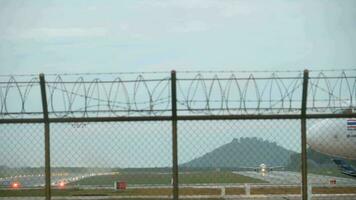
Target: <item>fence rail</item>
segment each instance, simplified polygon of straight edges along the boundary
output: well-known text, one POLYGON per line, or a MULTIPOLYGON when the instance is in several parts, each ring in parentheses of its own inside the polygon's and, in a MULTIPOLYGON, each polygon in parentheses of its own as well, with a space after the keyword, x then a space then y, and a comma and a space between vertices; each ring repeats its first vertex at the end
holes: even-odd
MULTIPOLYGON (((52 154, 59 156, 50 149, 56 149, 56 142, 54 147, 50 146, 53 142, 51 138, 57 134, 63 134, 50 127, 75 123, 80 125, 71 128, 81 128, 91 133, 85 123, 95 124, 100 123, 136 123, 143 122, 162 123, 166 121, 171 121, 171 150, 171 164, 163 164, 172 170, 167 174, 172 177, 172 199, 178 199, 181 178, 185 182, 190 173, 183 177, 185 166, 194 171, 196 167, 193 161, 184 163, 180 162, 180 141, 182 141, 179 123, 190 122, 202 122, 227 121, 238 122, 259 120, 263 121, 278 120, 297 120, 301 122, 299 138, 293 138, 301 143, 293 148, 300 152, 300 179, 302 199, 308 199, 307 132, 307 120, 318 119, 356 118, 356 113, 352 112, 356 106, 356 70, 348 70, 317 72, 309 72, 305 69, 304 73, 300 72, 230 72, 226 73, 206 72, 178 72, 172 71, 170 77, 163 73, 141 74, 130 73, 116 74, 103 74, 102 80, 90 74, 82 77, 77 75, 49 75, 46 82, 43 73, 39 77, 31 76, 0 76, 0 126, 32 124, 44 124, 43 134, 45 193, 46 199, 51 199, 52 194, 51 165, 52 154), (339 112, 350 109, 350 112, 339 112)), ((223 172, 213 177, 222 181, 230 179, 223 172)), ((126 173, 126 177, 132 177, 131 167, 126 173)), ((161 174, 157 179, 166 179, 167 177, 161 174)), ((210 165, 212 169, 220 169, 214 165, 210 165)), ((226 166, 221 168, 225 170, 233 166, 226 166)), ((69 133, 77 131, 67 128, 69 133)), ((204 173, 205 168, 199 175, 204 177, 204 173)), ((132 130, 123 125, 124 130, 132 130)), ((160 132, 153 128, 152 132, 160 132)))

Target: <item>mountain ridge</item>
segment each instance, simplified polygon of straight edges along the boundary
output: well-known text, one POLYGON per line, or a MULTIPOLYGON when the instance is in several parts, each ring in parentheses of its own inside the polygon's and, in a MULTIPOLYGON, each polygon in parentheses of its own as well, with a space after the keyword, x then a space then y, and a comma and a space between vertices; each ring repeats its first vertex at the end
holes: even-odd
POLYGON ((181 167, 186 168, 231 168, 250 167, 254 167, 258 166, 263 163, 269 166, 286 166, 289 162, 290 156, 296 153, 295 151, 288 150, 283 147, 278 145, 274 142, 269 142, 269 141, 254 137, 250 138, 249 137, 245 138, 243 137, 239 139, 235 138, 230 142, 225 144, 203 155, 185 163, 181 164, 181 167))

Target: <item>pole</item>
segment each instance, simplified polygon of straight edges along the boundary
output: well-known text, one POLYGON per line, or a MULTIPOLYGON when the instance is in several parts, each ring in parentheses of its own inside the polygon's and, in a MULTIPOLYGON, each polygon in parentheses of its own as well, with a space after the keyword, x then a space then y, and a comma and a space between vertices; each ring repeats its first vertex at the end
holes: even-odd
POLYGON ((176 86, 176 73, 173 69, 171 72, 171 90, 172 98, 171 96, 172 106, 172 155, 173 163, 172 170, 173 190, 173 200, 178 200, 179 196, 178 175, 178 151, 177 130, 177 107, 176 86))
POLYGON ((50 162, 50 130, 49 123, 48 108, 46 90, 45 82, 45 78, 43 73, 42 72, 39 76, 40 80, 40 84, 42 100, 43 115, 44 121, 44 126, 45 152, 45 192, 46 200, 51 200, 51 181, 50 162))
POLYGON ((303 81, 302 103, 301 110, 301 145, 302 149, 301 160, 302 190, 302 198, 303 200, 307 200, 308 198, 308 187, 307 174, 308 176, 307 167, 307 147, 306 149, 307 143, 306 122, 307 97, 308 91, 308 86, 309 72, 308 70, 304 70, 303 81))

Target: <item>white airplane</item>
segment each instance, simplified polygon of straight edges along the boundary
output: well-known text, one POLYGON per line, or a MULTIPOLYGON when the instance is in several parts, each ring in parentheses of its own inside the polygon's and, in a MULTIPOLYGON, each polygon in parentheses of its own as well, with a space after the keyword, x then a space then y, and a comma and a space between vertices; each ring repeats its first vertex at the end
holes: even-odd
POLYGON ((251 170, 261 173, 264 177, 268 172, 276 170, 280 170, 284 168, 283 166, 279 166, 269 167, 265 164, 263 163, 261 164, 257 167, 243 167, 239 169, 247 170, 251 170))
MULTIPOLYGON (((310 147, 311 148, 316 151, 328 155, 342 158, 356 160, 356 118, 351 119, 337 118, 333 119, 326 119, 316 123, 307 131, 307 142, 310 147)), ((346 109, 341 111, 341 113, 349 113, 356 112, 351 109, 346 109)))

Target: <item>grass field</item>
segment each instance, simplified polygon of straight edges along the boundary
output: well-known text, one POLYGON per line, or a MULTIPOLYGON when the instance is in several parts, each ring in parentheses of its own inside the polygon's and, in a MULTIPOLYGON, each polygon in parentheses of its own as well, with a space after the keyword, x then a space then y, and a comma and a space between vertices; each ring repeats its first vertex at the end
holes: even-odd
MULTIPOLYGON (((73 186, 76 185, 112 185, 116 181, 125 181, 129 185, 138 185, 142 184, 149 185, 171 185, 171 173, 145 172, 123 172, 117 175, 107 175, 90 177, 68 184, 73 186)), ((186 172, 179 175, 179 180, 180 184, 212 184, 217 183, 221 184, 236 183, 265 183, 265 181, 231 173, 232 172, 186 172)))
MULTIPOLYGON (((52 196, 164 196, 168 196, 172 195, 172 188, 155 188, 153 189, 129 189, 122 191, 118 191, 111 189, 69 189, 52 189, 52 196)), ((21 196, 44 196, 44 190, 36 189, 31 190, 4 190, 0 192, 0 197, 21 196)), ((220 195, 220 189, 203 188, 181 188, 179 194, 182 195, 220 195)))

